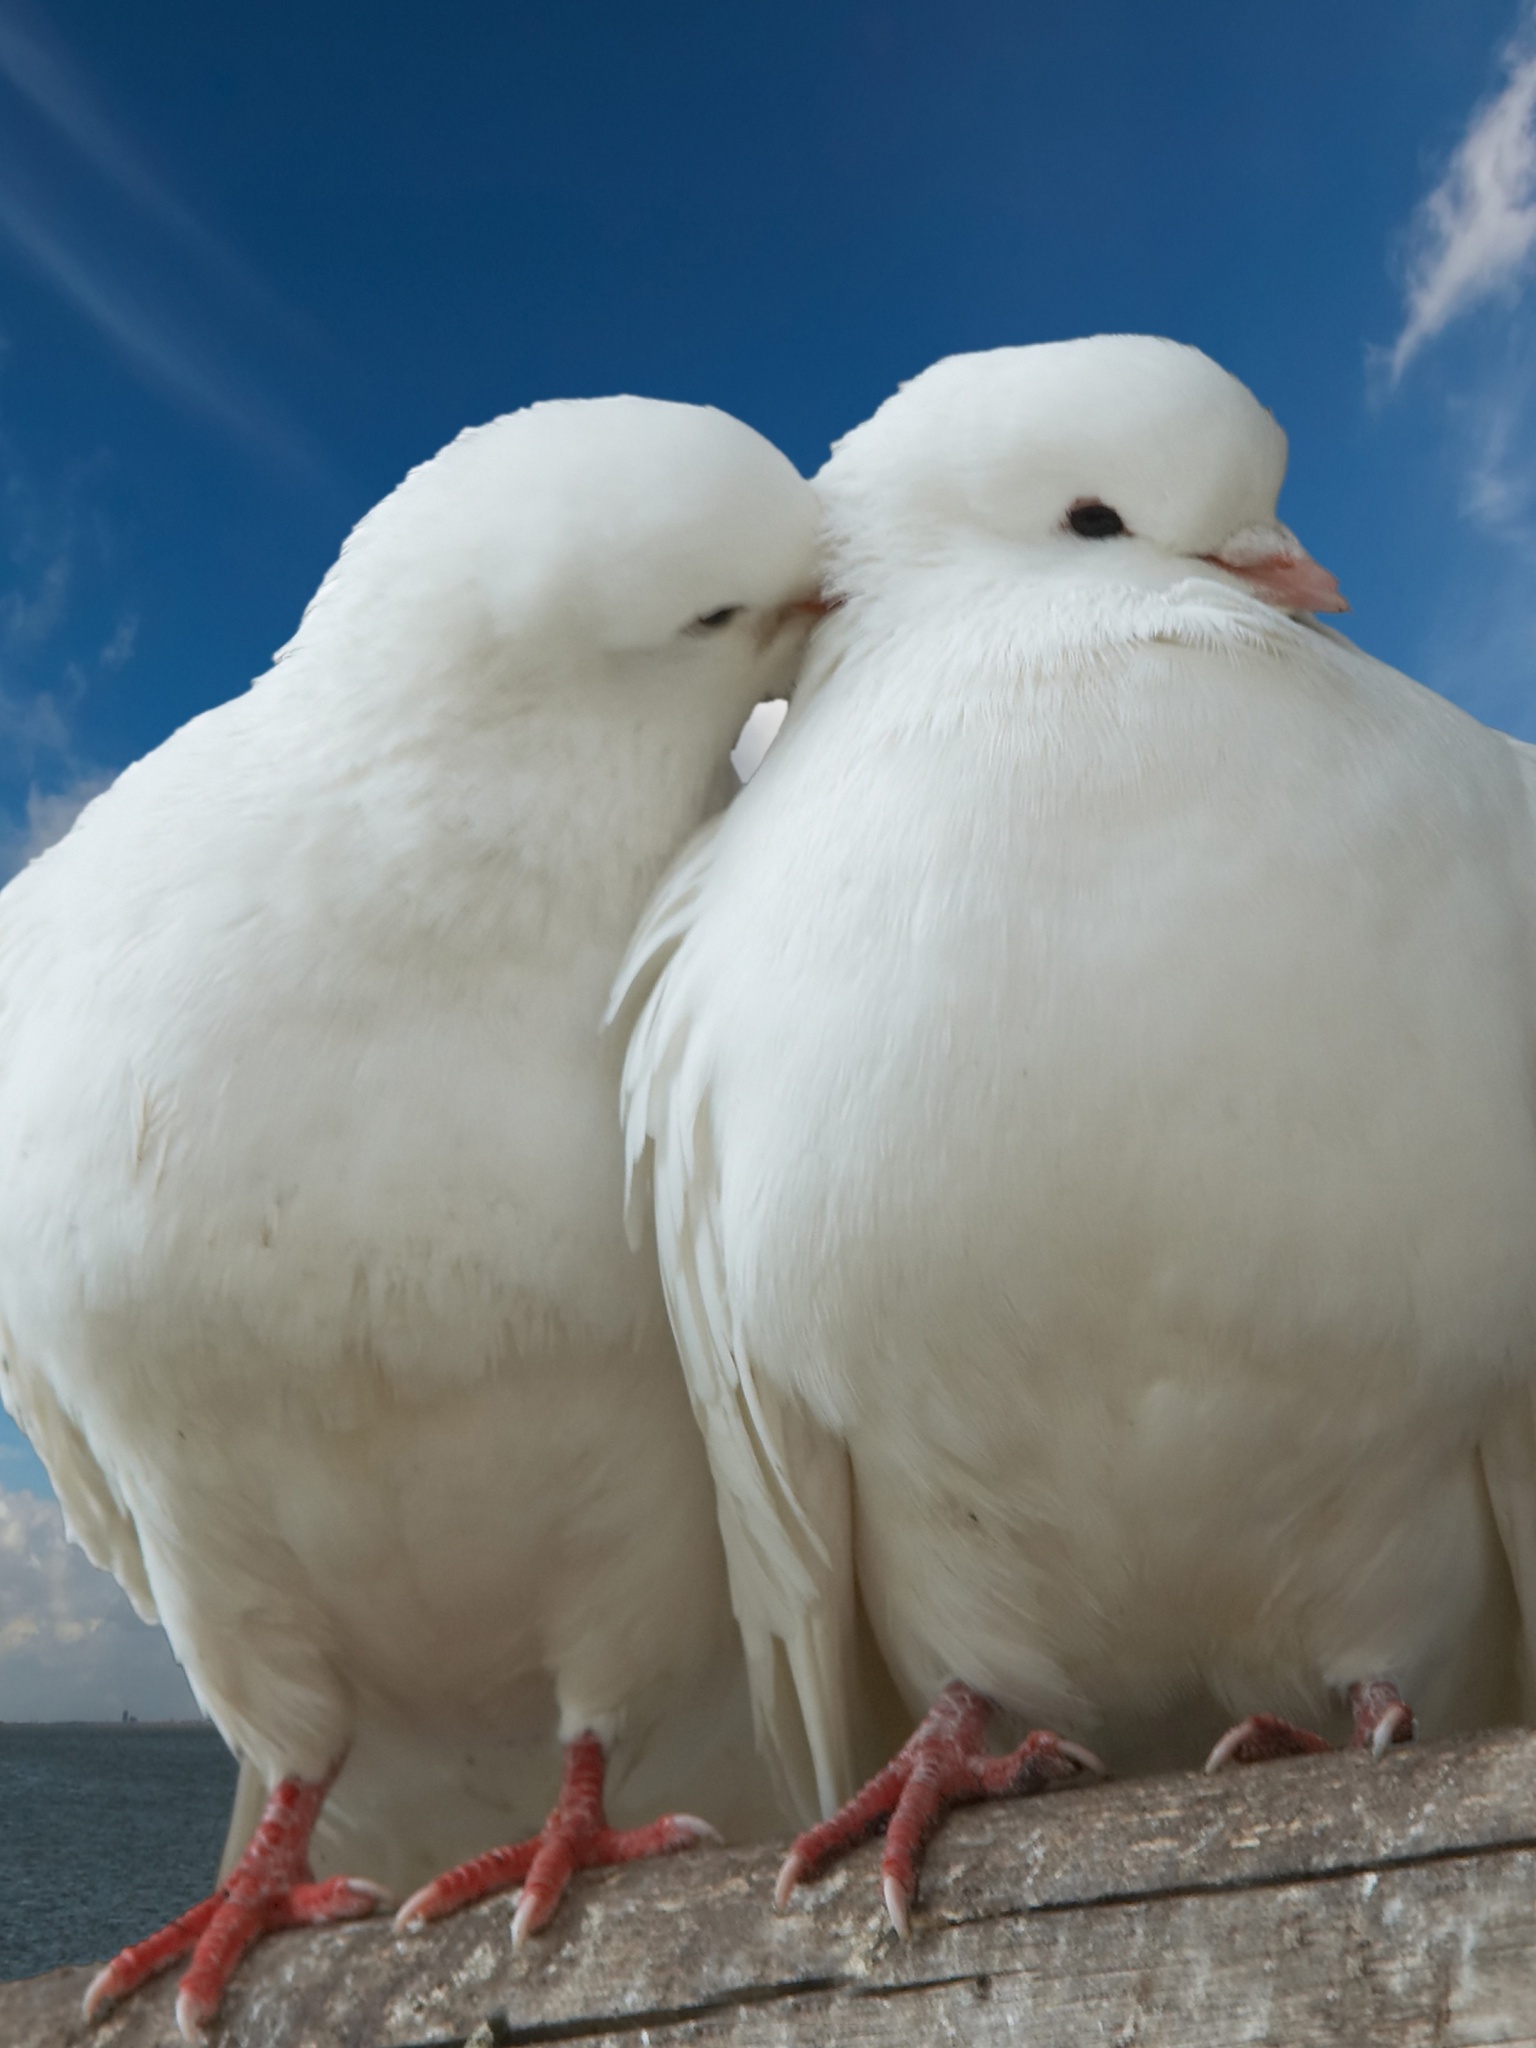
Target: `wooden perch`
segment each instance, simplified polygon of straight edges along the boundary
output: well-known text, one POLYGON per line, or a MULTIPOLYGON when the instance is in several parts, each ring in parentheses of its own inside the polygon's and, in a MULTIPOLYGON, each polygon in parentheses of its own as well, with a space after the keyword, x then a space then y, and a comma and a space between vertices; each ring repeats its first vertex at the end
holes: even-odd
MULTIPOLYGON (((957 2043, 1018 2048, 1313 2048, 1471 2048, 1536 2042, 1536 1736, 1504 1732, 1390 1753, 1379 1765, 1357 1752, 1235 1770, 1215 1780, 1185 1775, 1112 1784, 952 1815, 931 1851, 910 1944, 899 1944, 883 1919, 873 1844, 777 1920, 769 1907, 778 1849, 700 1851, 658 1863, 578 1876, 550 1931, 513 1957, 506 1899, 487 1903, 418 1937, 395 1937, 386 1921, 275 1937, 239 1970, 214 2039, 220 2048, 405 2048, 579 2042, 622 2048, 716 2048, 957 2043)), ((0 2044, 13 2048, 166 2048, 175 2040, 170 1977, 90 2034, 76 2017, 86 1969, 0 1987, 0 2044)))

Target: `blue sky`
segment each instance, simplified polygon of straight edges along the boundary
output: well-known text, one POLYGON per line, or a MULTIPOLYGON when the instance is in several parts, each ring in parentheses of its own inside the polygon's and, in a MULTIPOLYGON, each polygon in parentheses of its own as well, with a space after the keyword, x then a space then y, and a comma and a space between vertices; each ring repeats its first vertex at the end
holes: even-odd
MULTIPOLYGON (((461 0, 457 6, 180 0, 0 0, 0 871, 57 830, 86 791, 266 666, 357 515, 462 426, 545 396, 628 390, 718 403, 752 421, 808 470, 903 378, 948 351, 1112 329, 1159 331, 1202 345, 1252 385, 1292 435, 1285 516, 1350 595, 1360 641, 1492 721, 1536 738, 1536 332, 1521 293, 1536 232, 1536 18, 1503 0, 1294 0, 1288 5, 816 0, 617 4, 617 0, 461 0)), ((14 1433, 0 1440, 0 1485, 46 1487, 14 1433)))

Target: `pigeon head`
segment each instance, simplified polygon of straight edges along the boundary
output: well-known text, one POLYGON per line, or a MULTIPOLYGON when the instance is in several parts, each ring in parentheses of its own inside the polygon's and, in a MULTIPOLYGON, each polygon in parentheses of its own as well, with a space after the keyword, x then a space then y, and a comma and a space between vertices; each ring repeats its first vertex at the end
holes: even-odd
POLYGON ((1284 431, 1240 382, 1195 348, 1152 337, 1114 335, 950 357, 915 378, 837 445, 816 483, 828 511, 833 583, 852 594, 889 564, 905 568, 983 547, 1065 594, 1114 586, 1162 590, 1197 575, 1232 581, 1287 612, 1345 610, 1335 579, 1311 558, 1275 514, 1288 451, 1284 431))
POLYGON ((475 695, 482 707, 511 699, 573 701, 581 692, 640 711, 664 692, 686 706, 712 705, 734 731, 756 701, 785 692, 817 612, 820 507, 810 486, 779 451, 748 426, 712 408, 627 397, 541 403, 466 432, 414 472, 355 529, 284 657, 301 661, 345 649, 349 686, 475 695))

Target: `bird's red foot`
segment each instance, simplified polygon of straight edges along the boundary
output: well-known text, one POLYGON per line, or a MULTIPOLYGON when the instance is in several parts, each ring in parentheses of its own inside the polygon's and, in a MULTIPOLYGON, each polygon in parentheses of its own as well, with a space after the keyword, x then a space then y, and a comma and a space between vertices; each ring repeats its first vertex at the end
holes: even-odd
MULTIPOLYGON (((1271 1714, 1255 1714, 1234 1725, 1214 1747, 1203 1768, 1210 1775, 1232 1763, 1249 1764, 1330 1751, 1334 1746, 1319 1735, 1271 1714)), ((1391 1681, 1379 1679, 1351 1685, 1348 1692, 1354 1723, 1351 1747, 1368 1748, 1378 1760, 1391 1745, 1412 1741, 1415 1732, 1413 1714, 1391 1681)))
POLYGON ((194 2042, 217 2011, 225 1987, 245 1951, 265 1935, 280 1929, 367 1917, 388 1895, 368 1881, 341 1877, 314 1883, 307 1864, 312 1829, 332 1779, 317 1783, 285 1778, 272 1792, 248 1846, 224 1886, 159 1932, 124 1950, 94 1977, 83 1999, 86 2020, 100 2019, 128 1994, 191 1951, 192 1961, 180 1984, 176 2008, 178 2027, 185 2038, 194 2042))
POLYGON ((554 1913, 575 1870, 624 1863, 674 1852, 722 1839, 707 1823, 690 1815, 672 1814, 640 1828, 618 1831, 607 1826, 603 1803, 605 1758, 599 1738, 587 1732, 566 1745, 559 1800, 536 1838, 487 1852, 449 1871, 414 1893, 396 1914, 396 1927, 413 1930, 475 1901, 520 1885, 521 1893, 511 1928, 515 1947, 544 1926, 554 1913))
POLYGON ((1089 1751, 1045 1731, 1032 1732, 1016 1750, 1004 1756, 991 1756, 984 1747, 984 1731, 992 1710, 989 1700, 961 1682, 950 1682, 896 1758, 833 1817, 798 1836, 778 1874, 775 1903, 782 1910, 797 1885, 817 1877, 837 1858, 884 1828, 887 1841, 882 1862, 882 1886, 888 1913, 899 1936, 907 1938, 918 1873, 927 1842, 949 1807, 994 1798, 1018 1797, 1047 1791, 1085 1775, 1106 1776, 1105 1766, 1089 1751))

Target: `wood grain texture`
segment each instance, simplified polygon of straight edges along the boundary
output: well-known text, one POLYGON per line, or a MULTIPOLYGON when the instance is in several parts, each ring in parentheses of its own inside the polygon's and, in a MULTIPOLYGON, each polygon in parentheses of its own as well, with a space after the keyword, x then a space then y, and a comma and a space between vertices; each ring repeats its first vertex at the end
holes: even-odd
MULTIPOLYGON (((1210 1780, 1189 1775, 1130 1781, 954 1815, 932 1848, 911 1944, 899 1944, 883 1920, 871 1845, 779 1919, 769 1909, 778 1849, 707 1850, 659 1863, 579 1876, 550 1931, 513 1957, 507 1900, 487 1903, 419 1937, 396 1937, 384 1921, 279 1937, 255 1953, 237 1976, 215 2039, 224 2048, 446 2048, 481 2030, 476 2046, 567 2041, 661 2048, 788 2048, 788 2044, 1026 2044, 1031 2048, 1313 2048, 1461 2048, 1536 2043, 1536 1736, 1501 1732, 1462 1742, 1394 1750, 1379 1765, 1356 1753, 1264 1766, 1210 1780)), ((171 2048, 173 1981, 167 1978, 91 2033, 76 2018, 87 1970, 72 1970, 0 1988, 2 2048, 171 2048)))

